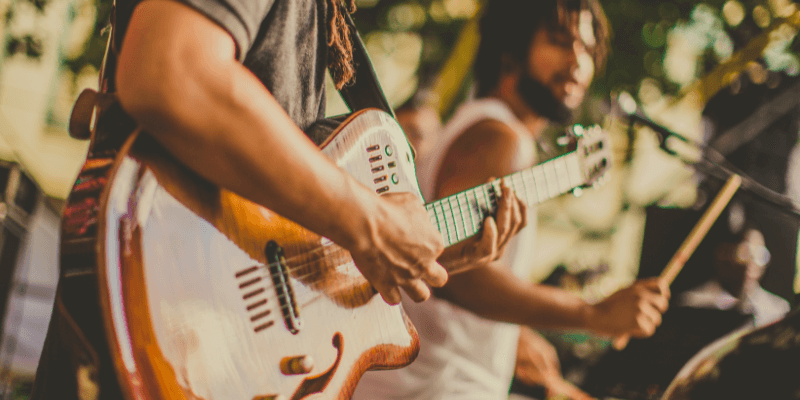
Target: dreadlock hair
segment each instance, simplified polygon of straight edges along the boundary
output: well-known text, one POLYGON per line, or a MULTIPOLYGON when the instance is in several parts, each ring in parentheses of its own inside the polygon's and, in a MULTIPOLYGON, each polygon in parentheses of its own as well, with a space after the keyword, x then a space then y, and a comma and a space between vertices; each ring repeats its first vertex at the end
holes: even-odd
POLYGON ((328 24, 328 67, 330 68, 333 80, 337 89, 340 89, 353 79, 355 73, 355 69, 352 62, 353 56, 352 52, 353 48, 351 37, 350 29, 345 20, 344 12, 354 13, 356 9, 355 0, 350 0, 345 4, 342 3, 346 0, 328 0, 329 10, 327 14, 328 24), (346 6, 345 10, 341 9, 346 6))
POLYGON ((588 10, 592 16, 592 23, 596 44, 587 50, 592 55, 596 70, 600 71, 604 68, 609 48, 610 30, 606 16, 597 0, 490 0, 485 2, 485 7, 480 22, 480 43, 474 67, 476 78, 478 82, 478 96, 486 96, 496 87, 503 69, 503 56, 506 55, 522 65, 526 65, 531 43, 535 33, 542 27, 554 30, 573 24, 573 14, 588 10))

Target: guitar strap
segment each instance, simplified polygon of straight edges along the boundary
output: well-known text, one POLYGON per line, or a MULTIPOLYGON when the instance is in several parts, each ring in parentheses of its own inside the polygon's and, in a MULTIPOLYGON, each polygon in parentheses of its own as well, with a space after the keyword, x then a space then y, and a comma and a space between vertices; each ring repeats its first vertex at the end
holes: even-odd
POLYGON ((349 13, 345 13, 345 19, 350 29, 353 46, 353 62, 356 70, 354 84, 350 86, 346 86, 339 91, 343 99, 351 111, 355 111, 371 107, 380 109, 388 113, 394 117, 394 113, 382 90, 364 44, 355 26, 349 13))
MULTIPOLYGON (((123 143, 125 138, 115 138, 103 136, 104 132, 130 132, 136 125, 120 108, 113 95, 115 88, 114 72, 116 67, 116 55, 119 44, 116 37, 118 6, 114 0, 111 11, 109 29, 110 33, 99 80, 99 91, 85 89, 79 96, 73 108, 69 126, 69 133, 73 138, 85 140, 90 138, 94 131, 95 137, 93 150, 111 153, 123 143), (92 126, 92 119, 96 117, 94 126, 92 126), (100 126, 107 124, 116 126, 100 126)), ((355 69, 354 83, 346 86, 339 90, 341 97, 352 112, 368 108, 378 108, 394 117, 394 112, 383 92, 364 44, 349 13, 344 13, 345 20, 350 30, 353 49, 353 62, 355 69)))

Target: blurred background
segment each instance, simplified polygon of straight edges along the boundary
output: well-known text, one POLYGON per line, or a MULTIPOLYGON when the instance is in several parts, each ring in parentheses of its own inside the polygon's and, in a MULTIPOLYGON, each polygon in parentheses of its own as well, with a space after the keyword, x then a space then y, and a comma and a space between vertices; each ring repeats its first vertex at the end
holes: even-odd
MULTIPOLYGON (((800 16, 797 4, 788 0, 738 1, 704 1, 602 0, 613 31, 609 64, 597 77, 581 113, 581 124, 598 124, 609 133, 615 161, 603 187, 584 191, 581 197, 566 196, 538 207, 539 225, 532 281, 544 281, 574 290, 592 301, 603 297, 643 274, 644 263, 664 265, 670 256, 642 259, 649 243, 659 243, 666 235, 680 242, 684 237, 648 223, 653 210, 698 208, 713 192, 698 191, 699 176, 682 158, 696 159, 697 151, 678 151, 679 157, 663 151, 655 131, 630 122, 617 106, 619 98, 635 102, 651 119, 692 142, 713 144, 737 168, 769 189, 800 202, 800 157, 798 149, 800 42, 797 38, 800 16)), ((25 398, 26 388, 33 376, 49 318, 57 277, 59 216, 89 144, 69 137, 67 130, 72 103, 83 88, 95 88, 105 46, 111 1, 104 0, 0 0, 0 161, 0 218, 3 227, 0 248, 0 398, 25 398)), ((388 100, 397 108, 421 89, 445 121, 457 104, 469 95, 472 80, 469 68, 477 44, 476 19, 482 4, 477 0, 358 0, 354 20, 365 42, 388 100)), ((794 305, 800 283, 797 278, 797 219, 779 207, 765 205, 760 211, 779 234, 771 241, 786 250, 774 257, 762 285, 794 305)), ((562 342, 562 356, 585 360, 594 350, 608 345, 603 340, 576 333, 553 333, 551 339, 562 342)), ((332 116, 348 111, 330 86, 328 110, 332 116)), ((545 139, 539 144, 546 159, 562 151, 555 140, 545 139)))

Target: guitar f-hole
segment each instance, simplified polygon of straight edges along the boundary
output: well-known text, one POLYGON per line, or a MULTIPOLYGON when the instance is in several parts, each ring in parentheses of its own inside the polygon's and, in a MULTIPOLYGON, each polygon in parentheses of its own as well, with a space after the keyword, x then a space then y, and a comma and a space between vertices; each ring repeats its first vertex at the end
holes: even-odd
POLYGON ((337 355, 336 359, 329 369, 323 373, 314 377, 310 377, 303 380, 303 381, 291 398, 291 400, 300 400, 312 394, 324 391, 327 386, 336 372, 341 361, 343 352, 343 336, 339 331, 333 336, 332 343, 337 350, 337 355))

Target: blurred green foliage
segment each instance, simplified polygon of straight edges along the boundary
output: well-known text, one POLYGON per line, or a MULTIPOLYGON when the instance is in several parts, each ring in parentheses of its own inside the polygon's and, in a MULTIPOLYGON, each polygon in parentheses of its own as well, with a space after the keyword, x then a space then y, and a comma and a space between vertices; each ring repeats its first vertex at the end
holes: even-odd
MULTIPOLYGON (((635 94, 645 78, 657 86, 663 95, 677 94, 688 78, 694 79, 702 75, 763 31, 767 24, 794 3, 788 0, 739 1, 729 0, 678 0, 667 2, 652 0, 604 0, 603 4, 613 31, 611 53, 605 73, 597 77, 593 92, 600 97, 622 89, 635 94), (678 34, 683 35, 692 46, 693 57, 687 57, 685 48, 675 49, 679 57, 675 64, 666 63, 672 40, 678 34)), ((477 0, 357 0, 358 10, 353 16, 363 38, 377 32, 393 33, 406 32, 421 36, 423 45, 417 68, 421 84, 430 85, 452 49, 465 22, 480 8, 477 0)), ((89 38, 84 53, 63 61, 68 70, 76 74, 88 64, 99 69, 107 40, 102 30, 107 26, 111 7, 111 0, 94 0, 98 10, 94 33, 89 38)), ((19 52, 36 59, 41 53, 40 41, 35 34, 18 37, 7 33, 4 47, 7 55, 19 52)), ((12 0, 5 17, 8 21, 14 18, 15 4, 30 2, 42 13, 52 0, 12 0)), ((771 67, 795 72, 800 68, 794 55, 792 59, 782 58, 771 67)), ((795 55, 800 51, 800 43, 795 39, 785 45, 784 53, 795 55)))

